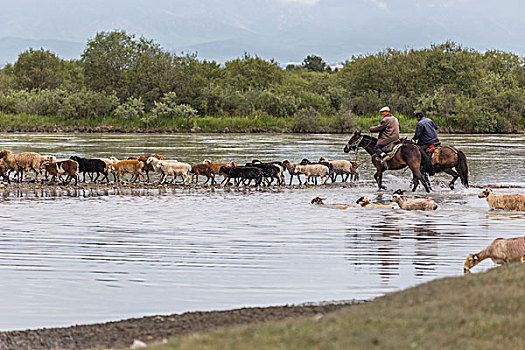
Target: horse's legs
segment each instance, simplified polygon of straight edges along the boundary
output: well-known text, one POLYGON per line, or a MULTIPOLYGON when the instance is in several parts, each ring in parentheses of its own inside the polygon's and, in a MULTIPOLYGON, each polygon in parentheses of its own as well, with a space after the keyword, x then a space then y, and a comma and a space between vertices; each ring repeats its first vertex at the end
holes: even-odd
POLYGON ((382 184, 382 172, 381 172, 378 170, 374 175, 374 177, 377 183, 380 190, 385 190, 387 189, 385 185, 384 187, 382 184))
POLYGON ((459 176, 459 174, 452 169, 451 168, 447 168, 447 169, 442 170, 446 173, 452 176, 453 178, 451 182, 449 184, 450 189, 454 190, 454 186, 455 182, 459 176))
POLYGON ((422 175, 419 169, 419 167, 413 167, 415 166, 409 164, 409 168, 410 168, 413 174, 413 181, 415 182, 415 186, 414 184, 412 191, 415 191, 417 187, 418 182, 416 181, 420 180, 423 185, 426 191, 426 192, 430 192, 429 184, 422 175))
POLYGON ((427 184, 431 191, 433 190, 431 186, 431 183, 429 177, 427 173, 423 173, 422 175, 427 184))

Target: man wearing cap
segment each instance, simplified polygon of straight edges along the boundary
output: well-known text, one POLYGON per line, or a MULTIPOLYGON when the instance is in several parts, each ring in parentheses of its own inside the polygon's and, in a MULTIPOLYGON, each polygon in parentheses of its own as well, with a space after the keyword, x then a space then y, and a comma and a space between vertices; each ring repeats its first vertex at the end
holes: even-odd
POLYGON ((379 132, 378 140, 375 148, 375 152, 378 158, 381 159, 386 155, 385 151, 391 151, 388 146, 399 140, 399 124, 398 119, 391 114, 389 107, 384 107, 379 110, 383 116, 383 118, 378 126, 370 127, 370 132, 379 132))
POLYGON ((414 116, 418 121, 415 131, 414 138, 413 136, 412 141, 417 140, 417 145, 422 149, 427 152, 430 146, 440 144, 436 130, 440 127, 430 119, 425 117, 424 116, 423 112, 419 111, 414 113, 414 116))

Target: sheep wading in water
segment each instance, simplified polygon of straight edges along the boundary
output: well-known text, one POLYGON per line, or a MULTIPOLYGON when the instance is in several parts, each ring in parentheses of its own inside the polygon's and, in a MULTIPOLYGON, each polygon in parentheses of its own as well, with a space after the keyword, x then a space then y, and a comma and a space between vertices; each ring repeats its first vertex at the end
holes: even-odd
POLYGON ((324 201, 327 198, 316 197, 311 200, 311 204, 314 204, 324 206, 328 208, 341 209, 346 209, 353 208, 354 206, 350 204, 339 203, 325 204, 324 201))
POLYGON ((394 209, 395 207, 391 205, 377 203, 373 203, 368 200, 365 196, 361 196, 356 202, 358 205, 359 203, 361 207, 374 207, 381 208, 394 209))
POLYGON ((508 239, 500 238, 495 239, 491 244, 481 251, 477 253, 468 255, 464 264, 464 272, 466 273, 470 272, 470 269, 478 264, 482 261, 488 258, 492 259, 493 262, 497 264, 502 264, 514 262, 525 262, 525 236, 513 238, 508 239))
POLYGON ((404 190, 396 190, 393 195, 391 199, 392 201, 397 203, 400 208, 404 210, 423 210, 425 211, 436 210, 438 206, 436 202, 430 199, 425 199, 421 198, 415 199, 407 199, 404 190))
POLYGON ((491 189, 486 189, 479 193, 478 198, 486 198, 491 210, 494 209, 499 209, 519 211, 525 211, 525 196, 517 194, 511 195, 495 195, 491 189))

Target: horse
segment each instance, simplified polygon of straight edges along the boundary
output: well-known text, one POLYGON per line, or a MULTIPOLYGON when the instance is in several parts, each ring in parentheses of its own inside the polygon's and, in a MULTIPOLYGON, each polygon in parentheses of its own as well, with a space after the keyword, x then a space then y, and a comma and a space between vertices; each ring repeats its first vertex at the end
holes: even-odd
POLYGON ((454 184, 458 177, 460 178, 461 182, 465 188, 469 188, 468 177, 468 169, 467 160, 465 154, 461 151, 452 146, 440 146, 432 153, 431 160, 435 173, 444 172, 452 176, 453 178, 449 185, 450 189, 454 190, 454 184))
POLYGON ((377 170, 374 176, 379 189, 387 189, 382 183, 382 175, 385 170, 397 170, 402 169, 408 166, 412 172, 413 176, 412 182, 413 186, 412 191, 415 191, 420 181, 425 188, 426 192, 430 192, 430 185, 428 179, 421 174, 421 165, 425 169, 426 165, 422 156, 419 147, 414 144, 408 143, 403 143, 397 150, 393 157, 385 162, 377 158, 374 149, 377 142, 376 138, 366 135, 362 135, 360 131, 356 131, 350 139, 344 149, 344 153, 348 153, 351 149, 356 150, 360 147, 372 156, 371 160, 377 170))

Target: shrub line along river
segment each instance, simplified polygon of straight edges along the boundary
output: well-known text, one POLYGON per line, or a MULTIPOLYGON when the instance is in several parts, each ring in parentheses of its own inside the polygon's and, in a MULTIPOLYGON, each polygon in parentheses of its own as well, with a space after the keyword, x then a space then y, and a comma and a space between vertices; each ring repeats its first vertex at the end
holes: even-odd
MULTIPOLYGON (((40 188, 17 191, 15 184, 0 190, 1 219, 0 264, 3 283, 0 287, 0 330, 35 328, 99 322, 146 315, 335 300, 367 299, 443 276, 461 275, 465 254, 478 251, 497 237, 513 237, 523 233, 525 213, 488 210, 487 201, 477 198, 478 188, 449 190, 446 185, 450 180, 447 174, 433 177, 434 192, 428 195, 421 190, 408 196, 433 198, 440 206, 436 212, 409 212, 398 210, 356 208, 349 210, 333 210, 311 205, 310 200, 316 196, 328 197, 326 202, 353 203, 363 194, 373 201, 388 203, 391 193, 398 188, 409 189, 410 172, 387 172, 384 179, 389 191, 378 191, 371 180, 373 171, 367 154, 362 150, 357 154, 362 180, 355 185, 254 190, 184 189, 168 186, 162 189, 82 190, 40 188)), ((65 158, 72 155, 122 158, 127 156, 157 153, 191 164, 205 160, 245 162, 255 158, 265 161, 289 159, 295 161, 305 158, 354 159, 354 155, 343 154, 343 148, 351 135, 225 134, 157 134, 2 134, 2 147, 16 152, 33 151, 65 158)), ((464 151, 468 159, 471 183, 525 186, 525 135, 442 135, 442 141, 464 151)), ((495 193, 525 193, 524 188, 500 188, 495 193)), ((493 265, 486 260, 475 269, 481 271, 493 265)))

